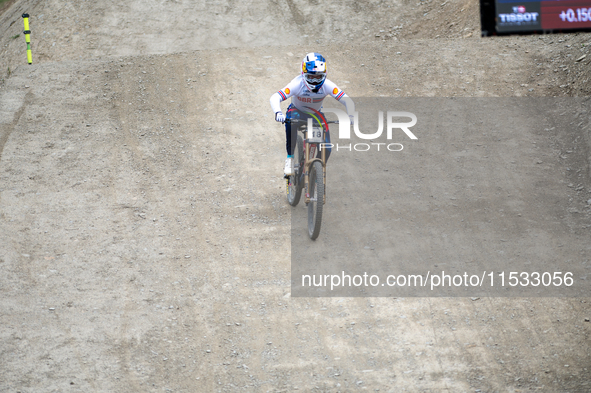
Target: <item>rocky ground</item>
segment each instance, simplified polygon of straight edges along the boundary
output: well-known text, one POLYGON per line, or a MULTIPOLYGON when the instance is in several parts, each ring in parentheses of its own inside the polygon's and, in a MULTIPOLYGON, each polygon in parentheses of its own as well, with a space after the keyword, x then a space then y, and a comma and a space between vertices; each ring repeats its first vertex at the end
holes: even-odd
MULTIPOLYGON (((590 297, 491 298, 293 298, 290 293, 291 220, 301 210, 287 206, 281 172, 284 155, 282 128, 274 122, 267 98, 297 74, 302 56, 317 50, 330 60, 330 78, 353 97, 577 97, 576 132, 536 133, 541 149, 524 148, 523 136, 506 139, 514 172, 507 172, 505 187, 523 189, 519 202, 535 216, 536 230, 549 236, 535 253, 561 246, 579 269, 589 269, 589 152, 588 101, 591 34, 582 34, 480 38, 477 1, 258 1, 243 3, 230 0, 195 3, 186 0, 73 2, 16 0, 0 16, 0 362, 0 392, 323 391, 505 391, 584 392, 590 390, 590 297), (543 184, 522 176, 531 159, 543 161, 549 181, 543 184), (21 14, 30 13, 34 64, 27 66, 21 14), (549 183, 552 195, 538 197, 535 190, 549 183)), ((430 225, 435 234, 444 230, 445 214, 435 221, 409 193, 401 192, 399 201, 414 228, 430 225)), ((328 203, 322 236, 340 236, 328 203)), ((502 214, 480 234, 494 238, 503 228, 502 214)), ((425 184, 431 190, 450 186, 445 176, 430 176, 425 184)), ((424 165, 437 173, 437 146, 426 142, 430 160, 424 165)), ((399 182, 421 181, 418 174, 395 173, 399 182)), ((508 156, 490 156, 492 166, 502 164, 508 156)), ((453 253, 457 244, 451 242, 445 252, 453 253)), ((520 252, 506 244, 506 253, 520 252)), ((497 213, 501 202, 490 202, 497 213)), ((454 177, 455 166, 444 175, 454 177)), ((459 132, 447 139, 460 140, 459 132)))

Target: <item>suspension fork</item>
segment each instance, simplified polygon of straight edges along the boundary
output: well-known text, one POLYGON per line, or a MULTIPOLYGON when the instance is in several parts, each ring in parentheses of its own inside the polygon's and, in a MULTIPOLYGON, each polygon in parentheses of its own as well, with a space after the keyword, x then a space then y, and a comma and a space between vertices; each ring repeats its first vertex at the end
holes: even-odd
MULTIPOLYGON (((327 186, 326 177, 326 152, 324 148, 322 148, 322 143, 312 144, 307 143, 304 137, 303 144, 305 156, 304 163, 304 176, 305 198, 305 202, 307 205, 310 201, 309 184, 309 177, 310 169, 315 161, 320 161, 322 165, 323 169, 323 180, 324 188, 323 199, 322 203, 325 204, 326 202, 326 184, 327 186), (321 157, 320 159, 313 158, 312 160, 310 157, 310 150, 312 145, 316 145, 316 149, 320 149, 321 157)), ((315 150, 315 155, 317 154, 317 150, 315 150)))
POLYGON ((321 160, 323 168, 323 181, 324 187, 323 200, 323 204, 325 204, 326 200, 326 188, 327 184, 326 179, 326 153, 325 149, 322 148, 322 144, 319 144, 319 148, 321 149, 321 160))
POLYGON ((304 164, 303 168, 304 174, 304 180, 305 198, 305 202, 307 205, 310 201, 309 187, 309 154, 310 144, 308 144, 305 137, 304 138, 303 142, 304 152, 304 164))

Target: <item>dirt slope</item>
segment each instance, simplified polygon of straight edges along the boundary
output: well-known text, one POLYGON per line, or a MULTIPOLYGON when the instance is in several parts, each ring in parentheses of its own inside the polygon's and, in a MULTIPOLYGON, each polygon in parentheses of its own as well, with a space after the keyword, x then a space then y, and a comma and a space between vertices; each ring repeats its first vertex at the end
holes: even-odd
MULTIPOLYGON (((589 391, 591 312, 587 298, 290 298, 291 217, 281 176, 284 136, 269 110, 268 97, 295 76, 304 53, 320 50, 331 62, 330 78, 355 97, 392 96, 427 97, 588 96, 590 34, 479 39, 476 2, 396 2, 212 1, 197 6, 188 1, 132 1, 71 2, 19 0, 1 16, 0 157, 0 391, 154 392, 267 391, 566 391, 589 391), (25 65, 24 42, 20 14, 31 13, 34 65, 25 65)), ((588 134, 568 135, 539 135, 547 148, 541 153, 553 176, 553 212, 537 212, 543 229, 547 221, 578 238, 562 245, 575 255, 573 262, 589 270, 589 206, 590 191, 588 134)), ((516 167, 526 166, 532 152, 512 155, 516 167)), ((444 178, 432 177, 428 186, 435 189, 448 186, 444 178)), ((429 215, 407 215, 423 225, 433 224, 429 215)), ((416 206, 409 195, 400 204, 416 206)), ((483 237, 502 229, 493 225, 483 237)), ((436 222, 435 232, 442 231, 444 222, 436 222)))

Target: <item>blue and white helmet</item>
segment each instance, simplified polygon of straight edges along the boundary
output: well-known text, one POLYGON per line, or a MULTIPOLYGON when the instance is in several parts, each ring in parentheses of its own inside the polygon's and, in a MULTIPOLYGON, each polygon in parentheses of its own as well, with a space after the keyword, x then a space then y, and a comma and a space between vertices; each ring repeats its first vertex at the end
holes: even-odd
POLYGON ((326 79, 326 60, 320 53, 308 53, 302 61, 302 75, 304 82, 309 90, 316 93, 321 87, 326 79))

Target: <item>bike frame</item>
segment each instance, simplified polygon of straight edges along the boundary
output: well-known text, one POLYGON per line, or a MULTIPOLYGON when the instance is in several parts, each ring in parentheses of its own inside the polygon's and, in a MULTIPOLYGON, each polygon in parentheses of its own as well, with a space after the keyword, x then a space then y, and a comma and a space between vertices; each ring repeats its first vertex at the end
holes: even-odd
MULTIPOLYGON (((302 132, 304 137, 303 140, 304 162, 303 173, 304 179, 304 188, 305 192, 304 201, 307 205, 310 202, 311 198, 309 191, 309 179, 310 169, 315 161, 319 161, 323 168, 323 178, 324 190, 325 190, 322 203, 326 204, 326 148, 321 147, 325 140, 326 131, 322 125, 316 125, 322 129, 321 142, 309 142, 308 128, 307 121, 295 119, 291 119, 290 123, 305 123, 298 127, 297 132, 302 132), (318 148, 320 151, 320 157, 317 159, 316 154, 318 148)), ((329 121, 326 123, 338 123, 338 121, 329 121)))
MULTIPOLYGON (((309 191, 309 177, 310 169, 314 162, 317 161, 321 162, 323 169, 323 183, 326 191, 326 154, 325 149, 322 148, 322 142, 319 143, 315 142, 308 142, 308 126, 303 126, 299 128, 304 134, 303 144, 305 161, 304 159, 304 173, 305 203, 308 204, 311 198, 309 191), (320 149, 320 158, 316 158, 316 149, 320 149), (310 159, 311 155, 315 158, 310 159)), ((323 198, 323 204, 326 204, 326 193, 325 191, 323 198)), ((322 139, 324 142, 325 136, 325 131, 323 127, 322 139)))

